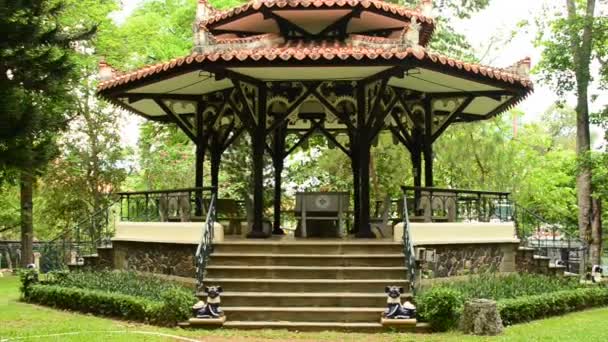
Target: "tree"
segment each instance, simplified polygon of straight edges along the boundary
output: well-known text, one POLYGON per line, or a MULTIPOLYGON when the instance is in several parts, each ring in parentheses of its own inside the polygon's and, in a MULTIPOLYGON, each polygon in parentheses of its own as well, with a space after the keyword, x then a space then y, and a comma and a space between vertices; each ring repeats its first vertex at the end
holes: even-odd
POLYGON ((40 171, 57 153, 57 133, 64 129, 69 119, 66 115, 70 97, 69 91, 75 80, 75 65, 73 59, 74 52, 70 45, 87 39, 94 33, 95 28, 87 30, 80 27, 69 28, 61 25, 62 4, 58 1, 42 0, 0 1, 0 24, 4 37, 0 44, 0 109, 2 125, 0 129, 0 169, 4 176, 18 172, 20 187, 23 266, 33 261, 32 250, 33 229, 32 214, 32 199, 35 180, 40 171))
MULTIPOLYGON (((589 244, 590 248, 589 254, 591 263, 599 263, 601 254, 601 227, 596 226, 601 224, 600 215, 600 201, 593 198, 592 173, 592 164, 590 160, 591 141, 590 132, 589 90, 593 80, 591 69, 592 61, 598 59, 602 64, 602 75, 608 67, 604 62, 607 55, 605 45, 608 41, 605 33, 608 28, 608 20, 603 17, 598 17, 596 11, 596 0, 577 1, 573 0, 565 0, 565 8, 558 8, 562 13, 548 22, 549 34, 541 34, 538 39, 538 43, 544 48, 541 62, 538 67, 542 78, 553 86, 560 95, 571 92, 576 93, 577 133, 577 141, 576 145, 579 164, 577 179, 578 224, 580 237, 589 244)), ((605 83, 606 79, 599 79, 605 83)))

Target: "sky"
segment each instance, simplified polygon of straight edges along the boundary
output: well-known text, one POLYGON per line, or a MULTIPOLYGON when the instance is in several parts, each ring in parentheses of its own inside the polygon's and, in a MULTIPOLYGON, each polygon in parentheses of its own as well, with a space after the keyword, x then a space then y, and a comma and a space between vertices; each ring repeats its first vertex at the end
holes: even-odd
MULTIPOLYGON (((527 20, 532 23, 535 16, 543 10, 544 6, 555 4, 555 0, 491 0, 488 8, 476 14, 472 18, 456 23, 456 29, 465 35, 476 51, 478 55, 482 55, 492 37, 508 34, 517 28, 517 24, 522 21, 527 20)), ((531 24, 527 29, 521 29, 514 38, 506 44, 497 44, 482 62, 497 67, 506 67, 526 57, 531 57, 533 68, 535 63, 540 60, 542 50, 533 45, 533 40, 537 32, 531 24)), ((548 86, 541 83, 532 75, 535 86, 535 92, 517 106, 526 114, 521 119, 525 122, 538 121, 543 112, 557 100, 557 96, 548 86)), ((123 8, 120 12, 113 14, 113 18, 120 23, 129 15, 141 0, 122 0, 123 8)), ((133 115, 125 127, 129 132, 128 144, 136 143, 138 134, 133 131, 141 120, 135 119, 133 115)), ((597 103, 591 104, 591 110, 595 110, 608 103, 597 103)), ((568 103, 574 106, 576 99, 572 96, 567 99, 568 103)), ((601 136, 601 130, 594 126, 592 130, 596 135, 601 136)), ((595 147, 599 148, 602 142, 598 142, 595 147)), ((604 96, 604 101, 608 101, 608 96, 604 96)))

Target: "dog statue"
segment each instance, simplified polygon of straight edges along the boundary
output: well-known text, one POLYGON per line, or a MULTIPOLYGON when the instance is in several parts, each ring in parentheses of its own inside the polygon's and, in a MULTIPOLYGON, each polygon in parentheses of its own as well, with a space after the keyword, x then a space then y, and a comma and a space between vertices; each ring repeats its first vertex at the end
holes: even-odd
POLYGON ((591 278, 592 282, 596 283, 600 283, 602 280, 602 276, 603 270, 601 266, 599 265, 595 265, 592 267, 591 274, 591 278))
POLYGON ((209 318, 207 319, 215 318, 219 318, 224 316, 224 312, 221 310, 220 305, 221 300, 220 295, 223 291, 221 286, 212 286, 208 287, 205 287, 205 291, 207 294, 207 304, 200 297, 198 302, 192 307, 193 315, 197 318, 209 318))
POLYGON ((409 301, 404 302, 406 303, 401 304, 401 294, 404 292, 403 287, 392 286, 388 286, 385 288, 385 292, 387 295, 387 309, 383 312, 383 317, 387 319, 414 319, 416 316, 416 307, 409 301))

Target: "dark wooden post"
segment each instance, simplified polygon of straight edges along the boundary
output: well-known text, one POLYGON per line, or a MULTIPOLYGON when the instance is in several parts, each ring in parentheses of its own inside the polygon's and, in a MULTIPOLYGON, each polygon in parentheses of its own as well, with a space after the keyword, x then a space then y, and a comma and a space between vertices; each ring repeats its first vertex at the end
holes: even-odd
POLYGON ((211 157, 210 155, 211 169, 211 184, 213 188, 213 193, 217 200, 219 192, 219 173, 221 161, 221 158, 223 151, 222 143, 219 138, 213 141, 213 145, 210 147, 210 151, 211 157))
POLYGON ((273 159, 274 173, 274 199, 273 203, 274 207, 273 218, 273 229, 272 234, 279 235, 285 234, 281 228, 281 208, 282 188, 281 190, 282 182, 282 173, 284 166, 284 158, 285 142, 287 129, 287 125, 285 124, 278 127, 274 133, 273 159))
MULTIPOLYGON (((203 103, 199 101, 197 104, 196 121, 196 136, 195 169, 195 187, 203 187, 204 167, 204 160, 205 148, 203 119, 203 103)), ((202 192, 198 190, 195 194, 195 216, 201 217, 203 213, 202 207, 203 205, 202 198, 202 192)))
POLYGON ((353 156, 358 155, 359 205, 358 220, 359 219, 356 236, 358 238, 375 238, 374 234, 371 232, 370 217, 370 198, 369 175, 369 171, 371 140, 370 131, 366 124, 365 87, 364 83, 358 83, 356 88, 357 104, 357 129, 354 133, 355 141, 355 149, 351 149, 353 156))
POLYGON ((354 221, 353 232, 357 233, 359 229, 359 222, 360 200, 360 186, 359 159, 359 155, 356 153, 357 149, 354 144, 355 143, 353 138, 351 138, 351 165, 353 176, 353 203, 354 221))
POLYGON ((423 150, 425 166, 425 187, 433 187, 433 160, 432 137, 432 108, 430 99, 425 99, 424 105, 425 109, 424 142, 423 150))
POLYGON ((253 168, 253 175, 254 191, 253 202, 254 220, 252 230, 248 235, 249 238, 266 238, 267 236, 263 230, 263 211, 264 207, 263 202, 264 198, 263 193, 263 182, 264 152, 266 144, 265 140, 266 134, 266 103, 267 91, 264 85, 258 85, 258 105, 257 116, 257 123, 254 129, 252 136, 253 168))

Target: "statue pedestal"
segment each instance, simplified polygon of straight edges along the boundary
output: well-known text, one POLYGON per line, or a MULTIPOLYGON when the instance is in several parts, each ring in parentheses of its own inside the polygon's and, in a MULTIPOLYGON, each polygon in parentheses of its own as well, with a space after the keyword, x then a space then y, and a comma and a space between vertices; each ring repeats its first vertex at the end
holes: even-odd
POLYGON ((226 315, 218 318, 189 318, 188 322, 190 326, 221 326, 225 323, 226 319, 226 315))

